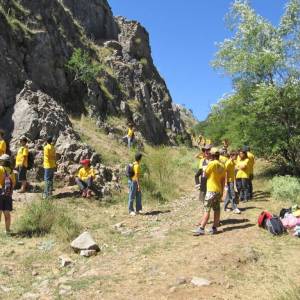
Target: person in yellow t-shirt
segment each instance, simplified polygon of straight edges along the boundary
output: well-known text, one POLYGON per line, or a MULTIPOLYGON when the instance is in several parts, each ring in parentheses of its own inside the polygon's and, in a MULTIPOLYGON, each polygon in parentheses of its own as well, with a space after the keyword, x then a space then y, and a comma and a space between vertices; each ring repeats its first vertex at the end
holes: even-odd
POLYGON ((91 163, 89 159, 85 159, 81 161, 82 166, 83 166, 79 171, 75 180, 81 191, 82 195, 82 197, 85 197, 90 198, 92 195, 92 189, 93 181, 95 178, 95 172, 93 168, 91 167, 91 163))
POLYGON ((16 183, 16 179, 14 174, 11 168, 11 159, 9 155, 5 154, 4 154, 0 156, 0 222, 2 213, 4 214, 5 220, 6 233, 9 234, 10 232, 11 219, 11 215, 10 213, 13 209, 13 205, 12 194, 16 183), (6 181, 6 177, 10 177, 10 180, 8 180, 9 186, 7 186, 6 181))
POLYGON ((128 142, 128 148, 131 148, 133 145, 135 137, 134 127, 132 123, 131 122, 128 126, 127 138, 128 142))
POLYGON ((56 167, 56 152, 55 147, 53 144, 53 138, 52 136, 48 136, 46 141, 46 145, 44 147, 44 160, 43 164, 44 168, 44 175, 45 185, 44 194, 44 198, 47 198, 52 195, 53 187, 54 174, 56 167))
POLYGON ((237 173, 236 174, 236 185, 239 195, 240 202, 241 201, 245 202, 249 201, 250 197, 249 189, 250 183, 249 185, 250 177, 250 162, 247 156, 247 150, 243 147, 239 152, 239 158, 237 159, 236 166, 237 173))
POLYGON ((19 149, 17 153, 16 160, 16 168, 18 172, 18 182, 21 182, 21 188, 19 192, 20 193, 25 193, 27 188, 27 176, 28 160, 29 152, 27 144, 28 141, 26 137, 22 137, 20 140, 21 147, 19 149))
POLYGON ((217 227, 219 226, 220 218, 220 202, 222 195, 224 187, 225 171, 224 165, 219 161, 219 157, 220 151, 216 148, 212 148, 210 152, 211 158, 212 159, 209 163, 205 171, 205 175, 207 179, 207 190, 204 202, 204 210, 205 210, 200 227, 193 234, 197 236, 205 234, 205 226, 207 225, 210 215, 211 208, 214 212, 214 217, 213 226, 209 232, 211 234, 217 234, 217 227))
POLYGON ((234 213, 240 214, 240 210, 238 209, 237 204, 234 186, 235 182, 235 162, 237 158, 237 153, 233 150, 230 154, 230 158, 226 161, 225 165, 226 175, 225 184, 226 182, 227 191, 226 196, 224 202, 224 211, 228 211, 228 204, 231 203, 231 206, 234 213))
POLYGON ((249 185, 249 189, 250 199, 254 198, 253 197, 253 186, 252 182, 254 177, 254 173, 255 157, 251 150, 249 146, 245 146, 245 150, 247 150, 247 156, 249 160, 250 164, 250 168, 249 185))
POLYGON ((205 170, 208 164, 210 159, 210 155, 211 145, 207 145, 202 148, 202 155, 201 159, 198 155, 199 161, 199 166, 197 171, 195 175, 195 188, 200 190, 199 199, 200 201, 204 201, 205 196, 206 192, 206 179, 204 175, 205 170))
POLYGON ((128 201, 128 206, 129 214, 133 216, 142 212, 142 196, 140 183, 141 173, 141 166, 142 154, 140 153, 136 153, 135 156, 135 161, 133 164, 133 175, 128 181, 129 192, 128 201), (136 201, 136 211, 134 211, 134 207, 133 203, 135 199, 136 201))
POLYGON ((2 130, 0 130, 0 156, 4 154, 6 154, 7 148, 6 142, 5 142, 4 138, 5 132, 2 130))

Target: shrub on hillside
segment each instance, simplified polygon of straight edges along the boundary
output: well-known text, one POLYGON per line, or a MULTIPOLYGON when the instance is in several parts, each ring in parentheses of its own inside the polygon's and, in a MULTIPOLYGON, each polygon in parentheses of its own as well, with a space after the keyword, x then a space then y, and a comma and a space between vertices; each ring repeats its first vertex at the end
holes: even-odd
POLYGON ((275 176, 271 181, 271 189, 272 197, 278 200, 281 200, 290 201, 294 203, 299 202, 300 198, 300 182, 298 178, 290 176, 275 176))
POLYGON ((44 200, 40 200, 35 202, 29 203, 24 212, 21 216, 17 221, 16 226, 16 232, 21 235, 26 236, 41 236, 51 232, 55 234, 60 240, 66 241, 70 240, 80 233, 81 226, 72 219, 66 212, 63 208, 56 205, 52 201, 44 200))

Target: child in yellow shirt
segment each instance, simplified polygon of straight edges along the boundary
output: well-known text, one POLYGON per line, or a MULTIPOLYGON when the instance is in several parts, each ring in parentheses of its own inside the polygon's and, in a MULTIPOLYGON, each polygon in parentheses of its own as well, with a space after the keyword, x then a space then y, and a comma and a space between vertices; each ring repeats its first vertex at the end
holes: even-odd
POLYGON ((92 194, 92 186, 95 175, 94 169, 90 166, 90 159, 86 159, 81 161, 82 166, 83 166, 79 171, 75 180, 80 189, 82 193, 82 197, 85 197, 90 198, 92 194))

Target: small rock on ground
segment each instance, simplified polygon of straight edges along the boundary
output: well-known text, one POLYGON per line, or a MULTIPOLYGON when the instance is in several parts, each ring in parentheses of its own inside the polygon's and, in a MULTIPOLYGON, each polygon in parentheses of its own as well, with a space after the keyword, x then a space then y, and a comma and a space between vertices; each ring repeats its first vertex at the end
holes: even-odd
POLYGON ((85 231, 74 240, 71 242, 71 246, 74 250, 74 251, 78 252, 82 250, 93 250, 100 251, 100 249, 92 237, 89 232, 85 231))
POLYGON ((193 277, 191 281, 192 284, 199 287, 205 286, 209 286, 211 283, 210 281, 204 278, 197 277, 193 277))
POLYGON ((97 255, 97 251, 95 250, 81 250, 80 253, 81 256, 88 257, 97 255))

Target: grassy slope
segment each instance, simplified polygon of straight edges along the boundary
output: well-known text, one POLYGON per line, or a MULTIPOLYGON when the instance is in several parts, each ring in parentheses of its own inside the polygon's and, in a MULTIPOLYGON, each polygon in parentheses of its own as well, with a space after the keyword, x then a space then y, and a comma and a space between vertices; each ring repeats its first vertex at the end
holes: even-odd
MULTIPOLYGON (((0 268, 1 286, 11 289, 5 293, 0 286, 0 299, 15 299, 29 291, 36 294, 42 294, 50 299, 83 299, 89 297, 93 299, 245 299, 299 299, 299 292, 295 287, 300 285, 299 271, 300 263, 297 259, 299 252, 299 240, 288 236, 276 238, 256 226, 257 216, 263 208, 277 213, 280 208, 289 204, 276 202, 269 198, 269 189, 268 178, 261 175, 266 166, 263 162, 258 162, 255 184, 256 196, 254 201, 241 206, 244 210, 242 215, 238 216, 228 213, 222 215, 225 224, 220 228, 224 231, 220 235, 197 238, 192 236, 190 231, 201 214, 196 192, 191 193, 193 180, 192 175, 193 153, 184 148, 154 149, 147 146, 145 164, 160 162, 162 158, 172 162, 171 167, 167 163, 163 181, 158 188, 162 188, 171 201, 162 204, 145 193, 145 211, 153 213, 131 219, 127 214, 125 189, 119 200, 111 204, 77 199, 56 200, 55 203, 82 226, 88 229, 103 249, 98 256, 88 259, 82 258, 72 252, 66 242, 60 239, 55 232, 42 237, 24 238, 0 236, 1 247, 0 252, 2 260, 0 268), (196 288, 188 284, 176 285, 177 278, 182 276, 188 279, 194 276, 201 276, 214 282, 210 287, 196 288), (73 266, 66 268, 59 268, 58 257, 62 254, 68 254, 75 262, 73 266), (58 296, 65 284, 73 289, 70 295, 58 296), (114 229, 112 225, 123 221, 122 233, 114 229), (39 249, 41 245, 50 246, 47 250, 39 249), (186 196, 172 200, 180 194, 186 196), (162 187, 168 183, 172 188, 162 187)), ((121 147, 113 141, 109 140, 116 148, 117 154, 111 152, 104 142, 107 137, 101 132, 85 130, 85 135, 91 135, 91 141, 98 146, 97 150, 112 161, 120 155, 124 163, 133 155, 125 148, 121 147)), ((14 221, 23 214, 26 203, 24 201, 15 203, 14 221)), ((159 173, 153 175, 155 180, 159 178, 159 173)), ((151 173, 156 173, 152 168, 151 173)))

